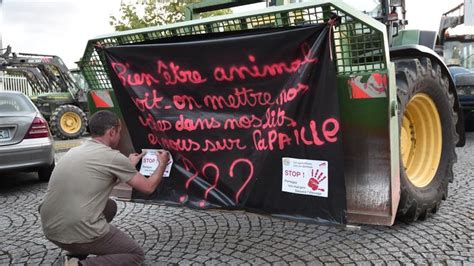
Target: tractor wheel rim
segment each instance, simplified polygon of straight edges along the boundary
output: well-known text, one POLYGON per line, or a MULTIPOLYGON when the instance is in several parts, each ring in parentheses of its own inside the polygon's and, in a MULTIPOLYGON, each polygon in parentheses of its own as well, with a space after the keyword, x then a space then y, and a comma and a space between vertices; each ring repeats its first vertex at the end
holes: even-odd
POLYGON ((75 133, 81 128, 82 124, 81 119, 79 115, 73 112, 67 112, 62 115, 62 116, 60 120, 60 124, 62 129, 67 133, 70 134, 75 133))
POLYGON ((438 111, 434 102, 427 94, 419 93, 414 96, 410 101, 407 106, 403 117, 400 140, 400 145, 402 161, 408 178, 413 185, 417 187, 425 187, 432 181, 437 171, 441 157, 442 143, 442 133, 441 124, 438 111))

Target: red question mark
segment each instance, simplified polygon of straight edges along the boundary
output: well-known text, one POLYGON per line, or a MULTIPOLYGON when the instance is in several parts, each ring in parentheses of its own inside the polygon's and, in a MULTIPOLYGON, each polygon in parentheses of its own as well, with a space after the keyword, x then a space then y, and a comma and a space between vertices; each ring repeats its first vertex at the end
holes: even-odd
POLYGON ((236 165, 237 164, 241 162, 243 163, 247 163, 249 166, 250 172, 244 183, 241 187, 236 194, 235 199, 236 204, 238 204, 239 199, 240 195, 247 185, 253 176, 254 168, 252 163, 250 160, 242 158, 238 159, 236 159, 231 165, 229 171, 230 178, 234 176, 234 169, 236 165))
POLYGON ((186 170, 189 171, 191 170, 191 167, 194 171, 196 173, 192 175, 186 182, 185 186, 186 190, 187 190, 189 186, 193 179, 194 180, 198 175, 198 171, 192 163, 191 161, 184 157, 182 157, 182 161, 186 170))
POLYGON ((216 173, 214 180, 214 181, 213 185, 208 188, 205 192, 204 197, 206 201, 207 199, 208 194, 212 189, 216 188, 219 178, 219 176, 220 172, 218 166, 213 163, 208 163, 204 165, 202 169, 203 174, 207 179, 207 174, 206 176, 205 172, 208 167, 211 167, 215 169, 216 173))

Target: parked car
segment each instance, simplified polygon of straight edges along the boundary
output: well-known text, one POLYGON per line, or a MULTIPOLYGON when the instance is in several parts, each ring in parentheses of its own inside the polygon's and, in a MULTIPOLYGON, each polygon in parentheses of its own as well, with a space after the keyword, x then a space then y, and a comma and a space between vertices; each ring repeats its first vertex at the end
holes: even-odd
POLYGON ((39 179, 43 181, 48 181, 55 166, 53 145, 54 141, 47 122, 36 107, 27 96, 20 92, 4 91, 0 91, 0 171, 31 171, 38 172, 39 179))
POLYGON ((474 112, 474 71, 463 67, 457 66, 449 66, 449 70, 452 77, 455 83, 460 103, 461 107, 465 112, 465 113, 469 113, 474 112))
POLYGON ((457 66, 449 66, 449 70, 456 86, 456 88, 461 108, 463 110, 465 122, 465 129, 468 131, 474 131, 474 71, 463 67, 457 66))

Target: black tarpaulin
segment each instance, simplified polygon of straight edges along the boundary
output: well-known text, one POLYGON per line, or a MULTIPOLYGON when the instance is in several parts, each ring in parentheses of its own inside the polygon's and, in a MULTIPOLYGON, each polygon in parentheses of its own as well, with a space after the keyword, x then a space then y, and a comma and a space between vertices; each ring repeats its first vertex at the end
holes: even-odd
POLYGON ((113 87, 136 150, 147 148, 164 148, 171 152, 174 162, 170 177, 165 178, 155 193, 147 197, 134 191, 133 197, 178 204, 195 208, 211 208, 244 209, 298 219, 321 220, 342 223, 346 222, 346 203, 342 145, 335 69, 330 57, 328 25, 321 24, 307 27, 265 30, 249 30, 244 32, 180 37, 143 44, 112 47, 103 50, 106 57, 113 87))

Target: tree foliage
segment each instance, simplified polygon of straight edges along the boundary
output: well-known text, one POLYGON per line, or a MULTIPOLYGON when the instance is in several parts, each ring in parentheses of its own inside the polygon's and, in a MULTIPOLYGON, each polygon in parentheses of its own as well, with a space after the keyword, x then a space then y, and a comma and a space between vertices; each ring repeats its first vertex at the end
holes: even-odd
MULTIPOLYGON (((120 31, 167 24, 184 21, 184 9, 187 4, 201 2, 197 0, 172 0, 168 1, 158 0, 144 0, 144 1, 133 3, 128 3, 122 2, 121 6, 119 10, 120 16, 110 16, 110 25, 114 27, 116 31, 120 31)), ((201 13, 201 17, 207 17, 231 13, 231 9, 224 9, 205 13, 201 13)))

